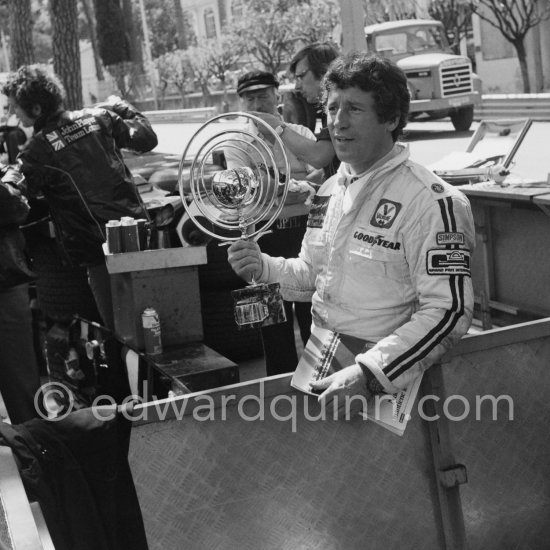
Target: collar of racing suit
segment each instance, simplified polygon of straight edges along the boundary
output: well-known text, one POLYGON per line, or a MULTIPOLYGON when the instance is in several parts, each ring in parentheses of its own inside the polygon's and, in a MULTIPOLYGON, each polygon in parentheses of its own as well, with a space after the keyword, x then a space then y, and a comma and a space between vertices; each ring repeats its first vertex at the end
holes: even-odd
POLYGON ((408 145, 398 142, 396 142, 391 150, 374 164, 366 170, 358 174, 352 173, 348 164, 343 162, 341 163, 336 175, 338 185, 346 187, 351 184, 357 181, 362 180, 374 172, 381 168, 390 169, 408 159, 410 154, 408 145))

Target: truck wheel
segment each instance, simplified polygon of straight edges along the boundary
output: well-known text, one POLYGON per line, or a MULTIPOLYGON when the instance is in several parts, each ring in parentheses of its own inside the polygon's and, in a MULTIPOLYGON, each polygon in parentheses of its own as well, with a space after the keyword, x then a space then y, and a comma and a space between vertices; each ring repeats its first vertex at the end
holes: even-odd
POLYGON ((474 116, 474 109, 473 105, 454 110, 450 115, 451 121, 456 131, 465 131, 469 130, 474 116))

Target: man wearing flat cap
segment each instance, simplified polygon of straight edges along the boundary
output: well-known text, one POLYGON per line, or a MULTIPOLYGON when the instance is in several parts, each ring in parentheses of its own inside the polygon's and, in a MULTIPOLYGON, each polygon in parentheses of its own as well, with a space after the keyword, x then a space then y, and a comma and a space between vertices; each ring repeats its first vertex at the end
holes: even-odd
MULTIPOLYGON (((237 94, 239 95, 242 111, 252 113, 264 113, 276 116, 280 119, 280 128, 290 127, 299 134, 311 140, 315 140, 314 134, 306 127, 294 124, 288 124, 284 122, 277 109, 279 98, 278 89, 279 83, 274 75, 268 71, 254 70, 244 74, 239 78, 237 86, 237 94)), ((228 169, 246 166, 251 166, 251 161, 256 160, 261 161, 257 153, 250 146, 244 154, 232 148, 225 151, 228 169)), ((292 179, 299 181, 309 179, 314 171, 313 167, 300 160, 287 148, 286 152, 290 165, 292 179)), ((284 171, 284 164, 280 149, 276 145, 273 150, 277 166, 284 171)), ((249 130, 255 135, 260 135, 258 130, 253 124, 249 130)), ((276 128, 277 133, 282 131, 276 128)))
MULTIPOLYGON (((294 302, 284 301, 287 322, 261 328, 266 366, 266 374, 270 376, 295 370, 298 360, 294 332, 294 314, 298 322, 301 338, 304 344, 309 337, 311 324, 311 302, 294 302)), ((294 124, 285 124, 277 109, 279 98, 278 89, 279 83, 272 73, 255 69, 244 74, 238 79, 237 90, 241 104, 242 111, 253 113, 265 113, 276 116, 280 119, 282 129, 287 126, 308 139, 315 140, 315 136, 307 127, 294 124)), ((296 216, 288 218, 279 219, 271 228, 273 232, 261 238, 262 250, 269 249, 269 253, 276 256, 292 257, 298 254, 306 227, 307 216, 296 216)), ((224 149, 228 169, 247 166, 252 168, 263 165, 263 159, 253 147, 244 146, 239 149, 230 146, 224 149)), ((314 180, 323 174, 299 159, 287 149, 286 152, 292 174, 281 174, 281 178, 290 178, 297 181, 314 180)), ((286 171, 279 145, 270 144, 279 171, 286 171)), ((252 121, 247 129, 251 134, 260 136, 259 131, 252 121)), ((303 200, 308 196, 305 192, 303 200)), ((269 144, 269 139, 263 138, 269 144)))

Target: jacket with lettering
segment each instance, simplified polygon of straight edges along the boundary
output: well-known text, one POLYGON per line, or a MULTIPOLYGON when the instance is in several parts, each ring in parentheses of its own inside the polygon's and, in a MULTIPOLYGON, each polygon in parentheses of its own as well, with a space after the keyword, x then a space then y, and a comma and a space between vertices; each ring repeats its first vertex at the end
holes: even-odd
POLYGON ((157 137, 146 118, 128 103, 120 99, 106 108, 97 107, 74 111, 60 111, 46 120, 36 121, 34 134, 18 157, 19 169, 24 175, 31 195, 43 194, 48 204, 58 237, 68 256, 77 264, 92 265, 104 261, 101 245, 105 240, 105 223, 112 219, 119 219, 124 216, 143 218, 147 215, 131 174, 123 160, 120 148, 128 148, 145 153, 157 146, 157 137))
POLYGON ((306 300, 313 294, 313 318, 316 325, 372 342, 367 351, 355 359, 369 368, 388 392, 393 393, 406 387, 412 379, 427 368, 466 333, 471 323, 474 301, 470 270, 471 253, 474 246, 474 225, 469 202, 464 194, 409 158, 408 147, 398 143, 388 155, 365 173, 354 179, 343 162, 336 175, 325 182, 314 199, 299 257, 287 260, 262 255, 263 271, 259 282, 280 281, 285 299, 306 300))

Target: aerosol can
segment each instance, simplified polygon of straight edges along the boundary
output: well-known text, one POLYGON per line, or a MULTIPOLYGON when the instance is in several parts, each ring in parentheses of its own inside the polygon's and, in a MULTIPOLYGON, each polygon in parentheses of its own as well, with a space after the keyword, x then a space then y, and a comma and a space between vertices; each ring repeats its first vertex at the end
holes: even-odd
POLYGON ((144 310, 142 317, 142 322, 145 348, 145 352, 150 355, 157 355, 162 353, 161 328, 158 314, 153 308, 149 307, 144 310))

